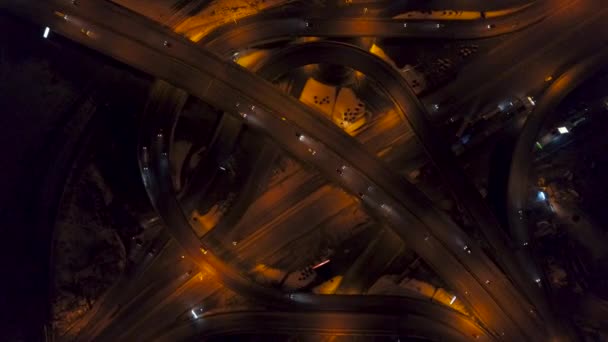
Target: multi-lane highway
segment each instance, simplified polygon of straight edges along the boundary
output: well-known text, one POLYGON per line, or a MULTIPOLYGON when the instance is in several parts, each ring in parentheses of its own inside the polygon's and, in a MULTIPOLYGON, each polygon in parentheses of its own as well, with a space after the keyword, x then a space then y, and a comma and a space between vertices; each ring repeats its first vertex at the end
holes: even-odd
MULTIPOLYGON (((278 92, 269 84, 239 68, 192 46, 182 39, 132 14, 105 4, 82 4, 74 8, 60 1, 51 1, 45 4, 27 4, 9 2, 20 14, 29 15, 33 14, 66 36, 110 55, 126 63, 169 81, 210 103, 229 112, 240 114, 248 125, 267 134, 298 159, 315 166, 327 177, 360 198, 375 215, 382 217, 406 241, 417 242, 416 251, 460 294, 495 337, 505 334, 506 338, 539 338, 540 321, 531 306, 493 264, 454 223, 440 213, 415 189, 389 171, 363 148, 331 125, 318 120, 315 113, 301 104, 278 92), (475 255, 474 260, 462 252, 463 246, 469 246, 475 255), (311 147, 320 152, 313 157, 305 150, 311 147), (409 225, 407 230, 400 228, 409 225)), ((151 195, 178 240, 201 265, 212 264, 209 270, 230 287, 244 293, 276 303, 291 303, 305 307, 312 305, 298 297, 287 297, 256 285, 215 257, 212 248, 200 245, 178 203, 169 196, 172 192, 168 164, 167 147, 172 116, 157 116, 159 121, 152 121, 142 147, 142 170, 151 195)), ((180 108, 163 108, 163 100, 148 106, 155 112, 176 112, 180 108)), ((411 108, 413 102, 409 99, 403 103, 403 108, 411 108)), ((181 92, 167 86, 167 92, 181 92)), ((363 34, 355 30, 353 35, 363 34)))
MULTIPOLYGON (((241 21, 237 24, 221 27, 204 38, 198 43, 222 55, 235 52, 239 50, 257 44, 283 40, 295 37, 326 37, 330 38, 359 37, 392 37, 442 39, 476 39, 493 37, 524 29, 542 20, 546 9, 542 0, 523 10, 510 15, 480 20, 463 21, 433 20, 377 19, 369 18, 309 18, 293 17, 284 19, 252 17, 241 21)), ((193 35, 198 29, 194 27, 185 35, 193 35)))
MULTIPOLYGON (((315 113, 292 99, 279 93, 269 84, 231 64, 223 62, 199 49, 194 49, 186 42, 127 12, 102 4, 87 5, 81 4, 73 12, 88 19, 80 19, 71 14, 58 16, 48 5, 34 6, 27 9, 47 18, 56 18, 56 24, 67 36, 86 43, 132 65, 174 82, 214 105, 232 112, 239 111, 249 125, 268 134, 294 155, 316 166, 329 177, 356 195, 366 188, 364 200, 370 209, 386 219, 406 241, 426 241, 428 245, 423 245, 416 250, 473 308, 479 318, 498 336, 504 335, 522 338, 532 338, 539 332, 540 322, 536 321, 531 309, 481 251, 473 248, 477 258, 471 259, 462 255, 463 244, 473 245, 458 227, 420 198, 414 199, 402 189, 408 189, 408 184, 397 178, 373 157, 334 127, 317 119, 315 113), (320 152, 313 160, 302 148, 312 146, 320 152), (103 23, 90 24, 97 15, 105 18, 103 23), (82 38, 82 25, 87 25, 85 39, 82 38), (163 49, 169 52, 173 59, 166 58, 163 49), (176 58, 182 59, 182 64, 175 63, 176 58), (251 85, 251 89, 243 88, 243 84, 251 85), (286 117, 288 127, 280 118, 286 117), (398 227, 411 226, 406 231, 398 227), (146 55, 145 61, 141 59, 142 53, 146 55), (131 41, 136 36, 140 41, 131 41), (336 173, 336 168, 344 170, 336 173)), ((165 132, 158 130, 142 147, 142 168, 145 181, 157 207, 171 226, 188 227, 188 223, 175 200, 163 195, 171 192, 165 132)), ((219 275, 215 267, 212 272, 234 288, 258 297, 277 301, 278 297, 269 293, 268 289, 249 284, 243 286, 240 275, 225 269, 219 275)), ((190 231, 178 228, 171 230, 192 256, 218 266, 223 263, 206 250, 192 244, 198 238, 190 231)))
POLYGON ((478 61, 460 69, 457 78, 449 84, 424 98, 423 102, 429 107, 433 104, 440 104, 439 110, 433 114, 435 120, 442 121, 453 115, 468 115, 495 109, 498 103, 513 95, 524 97, 528 95, 538 96, 551 82, 544 81, 550 76, 554 78, 570 65, 576 64, 602 47, 608 39, 608 32, 604 25, 608 11, 601 0, 547 0, 545 7, 545 19, 535 25, 534 29, 512 34, 503 37, 501 42, 486 52, 480 55, 478 61), (469 91, 462 93, 463 87, 467 87, 469 91))
POLYGON ((240 333, 284 333, 302 331, 324 334, 392 336, 406 335, 423 336, 437 340, 461 341, 480 340, 490 340, 484 330, 475 324, 467 317, 450 309, 426 301, 399 297, 389 298, 399 304, 394 307, 402 309, 388 311, 384 309, 387 298, 369 296, 321 296, 298 295, 304 301, 316 301, 320 311, 313 313, 286 311, 281 312, 263 311, 237 312, 210 314, 198 320, 177 323, 159 339, 177 341, 196 339, 202 336, 213 336, 240 333), (347 302, 353 305, 348 309, 343 306, 347 302))

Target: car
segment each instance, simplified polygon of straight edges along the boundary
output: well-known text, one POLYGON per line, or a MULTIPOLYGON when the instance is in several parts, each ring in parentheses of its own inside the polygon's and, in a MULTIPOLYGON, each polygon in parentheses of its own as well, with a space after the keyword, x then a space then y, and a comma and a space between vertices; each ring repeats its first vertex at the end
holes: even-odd
POLYGON ((529 105, 534 106, 536 105, 536 103, 533 97, 531 96, 527 96, 526 98, 528 102, 529 105))

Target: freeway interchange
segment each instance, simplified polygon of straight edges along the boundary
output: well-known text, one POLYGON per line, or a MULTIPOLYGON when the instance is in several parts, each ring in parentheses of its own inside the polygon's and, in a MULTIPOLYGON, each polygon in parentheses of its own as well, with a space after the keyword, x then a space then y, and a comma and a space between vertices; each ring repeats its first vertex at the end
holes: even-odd
MULTIPOLYGON (((208 331, 213 334, 256 330, 256 322, 267 320, 274 323, 265 328, 273 331, 320 330, 357 334, 394 335, 414 327, 450 340, 466 340, 474 337, 480 340, 541 340, 566 334, 535 285, 535 279, 540 276, 533 264, 525 264, 529 274, 518 272, 521 262, 512 257, 504 238, 496 235, 497 222, 473 186, 462 181, 464 177, 446 144, 435 137, 429 114, 401 76, 381 59, 350 45, 328 42, 297 45, 272 57, 267 64, 280 70, 324 61, 314 56, 342 60, 347 66, 377 78, 399 110, 400 117, 411 125, 417 139, 454 193, 471 214, 498 256, 488 256, 455 222, 438 210, 428 198, 351 137, 332 124, 319 119, 315 111, 280 91, 260 76, 283 73, 266 69, 256 75, 133 13, 106 2, 76 2, 53 0, 44 3, 9 1, 2 6, 51 27, 56 32, 163 80, 156 83, 146 108, 146 121, 141 134, 139 155, 143 181, 153 203, 172 235, 195 263, 233 291, 266 303, 271 309, 266 311, 211 315, 208 321, 183 324, 172 329, 166 339, 185 339, 208 331), (241 123, 268 137, 299 161, 312 166, 328 180, 358 198, 372 215, 380 219, 415 250, 473 311, 474 320, 435 304, 365 296, 331 297, 284 293, 257 284, 232 265, 235 256, 195 234, 177 199, 171 178, 169 160, 172 127, 189 93, 239 119, 241 123), (329 322, 343 322, 343 326, 319 325, 318 321, 324 314, 329 322), (252 326, 234 326, 240 320, 247 320, 252 326), (441 334, 437 324, 451 327, 441 334)), ((434 28, 426 21, 405 26, 403 21, 288 19, 268 22, 251 20, 233 30, 226 29, 202 44, 224 56, 238 48, 290 36, 356 37, 379 36, 399 36, 425 38, 478 38, 507 33, 538 22, 544 17, 548 0, 509 17, 497 19, 494 30, 485 23, 446 23, 434 28)))

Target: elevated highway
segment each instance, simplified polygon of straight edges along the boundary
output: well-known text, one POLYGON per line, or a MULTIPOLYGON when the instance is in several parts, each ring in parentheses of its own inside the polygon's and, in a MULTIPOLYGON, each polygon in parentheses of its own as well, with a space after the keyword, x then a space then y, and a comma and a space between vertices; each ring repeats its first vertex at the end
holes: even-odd
MULTIPOLYGON (((317 114, 297 101, 277 91, 273 86, 233 64, 224 62, 208 52, 194 47, 182 38, 158 28, 155 24, 126 11, 104 3, 88 3, 75 6, 56 0, 42 4, 31 2, 8 2, 12 9, 23 15, 32 15, 34 20, 41 20, 68 37, 187 90, 210 104, 243 117, 250 126, 268 135, 298 159, 315 166, 329 178, 357 196, 363 192, 362 201, 379 217, 383 217, 405 241, 417 242, 417 251, 473 309, 478 319, 497 337, 502 336, 506 339, 542 339, 542 324, 535 312, 483 254, 480 250, 473 249, 477 257, 473 259, 462 251, 463 244, 474 245, 456 225, 422 200, 406 192, 407 182, 396 177, 372 156, 335 127, 317 118, 317 114), (314 146, 320 153, 314 158, 306 154, 306 147, 314 146)), ((257 298, 304 307, 311 304, 298 297, 287 297, 252 284, 230 269, 205 246, 200 246, 172 193, 167 154, 173 116, 157 116, 147 128, 156 130, 144 136, 141 154, 142 174, 154 203, 172 229, 171 231, 192 257, 212 272, 229 287, 257 298)), ((175 112, 175 108, 157 107, 156 112, 175 112)))
POLYGON ((319 296, 297 295, 305 297, 300 299, 315 301, 320 308, 317 312, 270 311, 228 312, 205 315, 196 320, 176 323, 160 340, 173 341, 195 340, 200 337, 219 336, 243 333, 292 333, 301 332, 336 335, 404 336, 420 336, 434 340, 469 341, 473 339, 481 341, 490 340, 486 332, 467 317, 454 311, 426 301, 396 297, 391 298, 368 296, 319 296), (398 311, 384 309, 388 300, 397 302, 398 311), (375 301, 377 306, 368 306, 375 301))
MULTIPOLYGON (((539 22, 544 18, 546 7, 545 1, 536 1, 527 8, 509 15, 486 19, 464 21, 442 20, 377 19, 371 18, 304 18, 300 17, 279 19, 275 18, 251 17, 240 21, 234 25, 230 24, 219 28, 203 38, 199 43, 209 49, 221 55, 226 55, 251 46, 300 37, 348 38, 353 37, 393 37, 435 39, 477 39, 493 37, 517 31, 539 22)), ((186 36, 193 35, 198 29, 194 27, 185 32, 186 36)))

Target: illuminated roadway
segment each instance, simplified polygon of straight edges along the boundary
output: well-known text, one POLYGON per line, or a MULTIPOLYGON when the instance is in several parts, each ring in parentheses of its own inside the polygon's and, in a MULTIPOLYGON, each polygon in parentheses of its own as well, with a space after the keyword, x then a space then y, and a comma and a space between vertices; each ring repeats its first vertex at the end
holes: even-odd
POLYGON ((503 41, 480 56, 476 62, 459 70, 458 77, 444 87, 423 98, 423 102, 429 107, 433 104, 441 104, 438 113, 431 113, 434 120, 442 121, 454 115, 463 115, 495 109, 497 104, 510 95, 522 97, 529 95, 539 96, 548 84, 545 80, 549 75, 555 77, 571 65, 578 64, 579 60, 591 55, 603 47, 608 38, 605 22, 608 18, 608 8, 602 0, 546 0, 546 18, 534 26, 533 30, 528 30, 501 37, 503 41), (463 86, 470 90, 463 93, 463 86))
MULTIPOLYGON (((200 88, 192 93, 217 106, 234 112, 236 103, 251 111, 246 119, 250 125, 269 133, 293 154, 319 166, 329 177, 354 193, 371 185, 371 190, 364 200, 371 209, 391 223, 393 227, 401 227, 405 224, 412 224, 408 231, 396 230, 407 241, 427 241, 429 246, 417 250, 457 292, 471 294, 465 301, 470 303, 480 317, 497 335, 505 329, 511 337, 526 333, 530 337, 535 335, 533 321, 522 306, 522 300, 489 262, 483 258, 481 251, 474 250, 478 260, 468 260, 466 255, 456 255, 466 241, 466 236, 451 222, 423 203, 413 203, 409 195, 399 190, 406 186, 406 182, 397 179, 373 158, 333 127, 318 121, 314 118, 315 114, 294 100, 280 94, 269 84, 262 82, 237 67, 217 61, 197 49, 185 55, 178 53, 187 43, 174 35, 152 29, 151 25, 143 31, 136 24, 145 24, 139 19, 130 17, 128 22, 114 19, 117 13, 104 15, 104 22, 115 31, 123 25, 128 28, 123 31, 132 33, 145 32, 136 43, 124 38, 130 34, 112 36, 114 32, 70 18, 67 23, 56 17, 48 9, 41 14, 58 22, 53 27, 64 32, 67 36, 103 51, 119 59, 190 90, 207 80, 208 88, 200 88), (293 134, 282 136, 293 132, 278 132, 272 128, 285 127, 275 114, 267 112, 261 108, 271 108, 287 117, 293 130, 301 132, 310 140, 303 144, 293 134), (325 151, 314 160, 310 160, 301 146, 308 144, 319 144, 319 151, 325 151), (164 61, 163 56, 168 51, 190 65, 202 65, 207 67, 196 70, 172 60, 164 61), (93 33, 87 37, 80 32, 80 26, 74 27, 72 22, 87 26, 93 33), (358 166, 348 166, 343 175, 339 176, 334 169, 345 164, 358 166), (407 203, 415 214, 427 213, 416 219, 401 203, 407 203), (254 91, 239 88, 236 84, 250 84, 254 91), (161 44, 168 40, 171 46, 168 50, 161 44), (485 279, 492 280, 491 284, 483 284, 485 279), (143 52, 148 59, 141 60, 143 52), (323 146, 317 139, 322 136, 323 146), (193 78, 192 71, 200 77, 193 78), (350 151, 341 154, 335 151, 350 151), (257 102, 249 100, 257 97, 257 102), (508 313, 501 311, 502 306, 508 313), (209 71, 206 75, 202 70, 209 71)), ((162 158, 163 137, 161 133, 158 144, 150 141, 150 149, 157 149, 150 154, 154 161, 149 166, 163 177, 168 170, 168 160, 162 158)), ((257 296, 266 294, 267 289, 259 289, 259 294, 248 286, 242 289, 257 296)), ((187 247, 191 255, 202 255, 198 247, 187 247)), ((76 9, 82 14, 90 13, 85 8, 90 5, 83 4, 76 9)), ((177 239, 182 242, 193 237, 185 235, 177 239)), ((214 259, 208 254, 202 259, 214 259)), ((96 6, 95 12, 104 10, 96 6)), ((233 288, 239 286, 225 282, 233 288)), ((161 188, 162 192, 171 189, 161 188)))
MULTIPOLYGON (((452 20, 429 20, 350 18, 334 18, 330 19, 318 18, 303 19, 299 18, 289 18, 283 19, 254 17, 242 20, 233 25, 229 24, 214 31, 198 43, 222 55, 234 52, 252 45, 297 37, 393 37, 447 39, 477 39, 497 36, 523 29, 542 20, 544 16, 545 6, 541 6, 542 1, 533 4, 525 10, 507 16, 481 20, 460 21, 452 20), (487 25, 494 25, 490 29, 487 25)), ((198 28, 194 27, 186 32, 196 32, 198 28)))
POLYGON ((313 302, 318 311, 313 313, 305 312, 284 311, 280 312, 264 311, 220 313, 211 313, 197 320, 175 323, 159 340, 186 340, 203 336, 221 335, 234 333, 275 332, 291 332, 304 331, 316 333, 338 334, 385 335, 394 336, 402 334, 430 337, 440 340, 461 341, 468 341, 479 335, 478 340, 490 340, 485 331, 475 324, 467 317, 446 307, 423 300, 400 297, 370 296, 341 296, 337 295, 325 296, 298 294, 299 300, 305 302, 313 302), (387 298, 396 304, 390 308, 386 307, 387 298))

